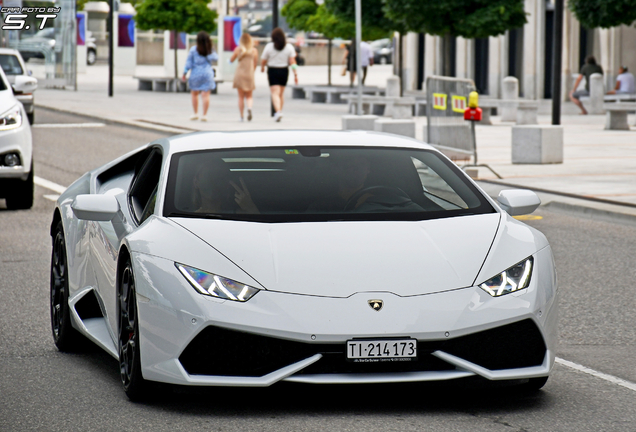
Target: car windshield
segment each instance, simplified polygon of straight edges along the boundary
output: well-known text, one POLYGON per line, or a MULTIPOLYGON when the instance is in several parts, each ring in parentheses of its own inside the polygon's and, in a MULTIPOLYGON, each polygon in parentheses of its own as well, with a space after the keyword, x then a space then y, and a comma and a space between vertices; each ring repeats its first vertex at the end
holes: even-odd
POLYGON ((20 75, 24 74, 22 67, 19 60, 15 55, 7 54, 0 54, 0 65, 7 76, 8 75, 20 75))
POLYGON ((484 197, 453 163, 428 150, 368 147, 312 147, 299 146, 282 148, 254 148, 184 152, 173 155, 170 164, 163 216, 231 219, 267 222, 322 221, 331 220, 419 220, 487 213, 495 211, 484 197))

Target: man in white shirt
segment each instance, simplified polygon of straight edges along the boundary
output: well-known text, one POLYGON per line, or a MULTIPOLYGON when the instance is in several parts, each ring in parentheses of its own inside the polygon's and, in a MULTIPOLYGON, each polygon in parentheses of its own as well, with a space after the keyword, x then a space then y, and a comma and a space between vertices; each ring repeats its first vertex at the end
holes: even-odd
POLYGON ((374 56, 373 51, 371 47, 367 42, 361 41, 360 46, 361 63, 362 73, 362 84, 364 85, 366 79, 368 66, 373 66, 374 56))
POLYGON ((636 88, 634 75, 628 71, 628 67, 624 66, 619 67, 619 74, 617 78, 616 83, 615 89, 608 92, 607 94, 636 94, 636 88))

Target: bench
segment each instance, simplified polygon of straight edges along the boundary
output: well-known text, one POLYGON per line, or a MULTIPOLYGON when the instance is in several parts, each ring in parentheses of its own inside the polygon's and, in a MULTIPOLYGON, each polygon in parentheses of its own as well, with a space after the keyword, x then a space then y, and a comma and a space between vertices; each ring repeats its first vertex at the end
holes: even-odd
MULTIPOLYGON (((609 95, 604 95, 604 102, 636 102, 636 94, 613 94, 609 95)), ((583 96, 579 98, 582 101, 589 101, 591 96, 583 96)))
MULTIPOLYGON (((342 86, 328 86, 324 85, 314 86, 303 86, 296 85, 290 86, 292 89, 292 99, 304 99, 308 97, 312 103, 321 103, 344 104, 348 102, 342 99, 342 96, 356 91, 358 87, 342 86)), ((372 95, 384 94, 384 90, 378 87, 372 86, 364 86, 362 90, 363 94, 372 95)))
MULTIPOLYGON (((369 114, 388 117, 393 116, 394 108, 397 103, 400 107, 400 112, 398 116, 403 119, 405 115, 402 108, 406 105, 406 109, 411 111, 411 118, 416 103, 416 99, 412 97, 396 97, 378 96, 362 95, 362 114, 369 114)), ((356 94, 348 94, 341 97, 346 101, 348 101, 349 107, 348 112, 352 114, 356 114, 358 98, 356 94)))
POLYGON ((606 117, 605 130, 630 130, 630 127, 628 123, 628 113, 636 111, 636 102, 619 102, 617 103, 607 103, 603 104, 603 108, 606 112, 606 117))
POLYGON ((499 99, 487 99, 480 102, 480 107, 482 107, 482 114, 483 112, 483 107, 496 108, 502 112, 502 121, 511 121, 512 118, 515 118, 516 125, 534 125, 538 124, 537 116, 539 104, 538 101, 523 99, 511 99, 507 100, 499 99), (515 117, 511 117, 509 114, 516 111, 515 117), (508 112, 508 116, 504 116, 504 112, 508 112))
MULTIPOLYGON (((154 77, 134 76, 133 78, 138 80, 138 90, 141 91, 175 92, 185 92, 189 91, 187 81, 184 81, 179 78, 169 77, 154 77)), ((216 95, 218 86, 224 80, 215 79, 217 86, 210 92, 216 95)))

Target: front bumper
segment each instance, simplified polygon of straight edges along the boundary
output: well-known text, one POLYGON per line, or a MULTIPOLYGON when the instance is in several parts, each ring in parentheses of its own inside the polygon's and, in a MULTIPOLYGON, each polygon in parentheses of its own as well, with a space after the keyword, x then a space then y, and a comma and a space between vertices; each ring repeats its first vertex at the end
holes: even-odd
POLYGON ((142 370, 145 379, 176 384, 194 385, 267 386, 279 381, 311 383, 375 383, 441 380, 478 376, 493 380, 534 378, 548 375, 554 363, 557 315, 556 283, 550 247, 535 253, 535 266, 530 286, 524 290, 495 299, 477 287, 421 296, 403 297, 387 292, 358 293, 348 298, 327 298, 262 291, 244 304, 200 296, 177 272, 172 262, 147 255, 134 254, 135 273, 153 277, 136 278, 138 294, 142 370), (418 339, 418 360, 414 362, 351 364, 343 357, 346 340, 408 337, 418 339), (366 302, 370 299, 382 299, 385 307, 379 312, 374 311, 366 302))
POLYGON ((26 112, 26 113, 30 114, 34 112, 34 94, 32 93, 30 94, 17 94, 15 95, 16 99, 22 103, 26 112))
POLYGON ((24 107, 22 107, 22 124, 17 128, 0 132, 0 158, 3 158, 6 153, 17 153, 21 161, 20 165, 12 167, 8 167, 0 164, 0 179, 5 178, 10 178, 26 180, 31 170, 32 152, 32 138, 31 131, 24 107))

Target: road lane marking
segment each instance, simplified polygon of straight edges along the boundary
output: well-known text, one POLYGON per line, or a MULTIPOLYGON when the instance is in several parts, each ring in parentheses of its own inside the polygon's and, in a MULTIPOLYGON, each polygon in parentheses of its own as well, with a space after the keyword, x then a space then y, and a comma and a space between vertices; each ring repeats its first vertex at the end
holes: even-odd
POLYGON ((607 381, 614 384, 627 388, 631 390, 636 391, 636 384, 626 380, 616 377, 612 375, 606 374, 576 363, 557 357, 556 356, 555 362, 578 371, 582 372, 607 381))
POLYGON ((103 123, 60 123, 58 124, 35 124, 30 127, 35 128, 87 128, 100 127, 104 127, 107 125, 103 123))
POLYGON ((521 215, 517 216, 513 216, 513 218, 514 218, 521 221, 528 220, 542 220, 543 218, 542 216, 534 215, 521 215))
POLYGON ((44 198, 51 201, 56 202, 60 195, 56 195, 46 194, 42 196, 44 197, 44 198))
POLYGON ((34 183, 39 186, 50 190, 55 192, 59 194, 62 194, 66 189, 66 187, 57 184, 48 180, 41 178, 37 176, 34 176, 34 183))

